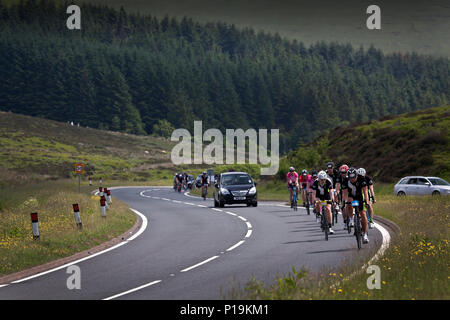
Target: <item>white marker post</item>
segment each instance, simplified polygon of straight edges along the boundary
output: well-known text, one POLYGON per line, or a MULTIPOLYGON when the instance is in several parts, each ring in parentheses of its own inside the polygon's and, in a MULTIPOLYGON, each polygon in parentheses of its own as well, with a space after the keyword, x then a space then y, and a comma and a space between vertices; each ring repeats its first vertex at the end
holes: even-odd
POLYGON ((36 213, 31 213, 32 227, 33 236, 33 240, 39 240, 40 238, 38 222, 38 213, 34 212, 36 213))
POLYGON ((78 204, 73 204, 74 214, 76 223, 78 228, 81 229, 82 229, 82 223, 78 204))
POLYGON ((93 178, 89 177, 89 186, 92 186, 92 179, 93 178))
POLYGON ((109 206, 107 200, 106 202, 107 198, 106 197, 107 193, 107 189, 105 186, 103 194, 103 198, 105 199, 105 206, 107 210, 109 210, 109 206))
POLYGON ((102 183, 102 178, 100 176, 99 180, 99 184, 101 187, 102 183))
POLYGON ((107 199, 109 204, 112 204, 111 191, 109 190, 107 190, 107 199))
POLYGON ((106 218, 106 206, 105 208, 106 201, 104 196, 101 196, 100 200, 101 212, 101 216, 105 218, 106 218))

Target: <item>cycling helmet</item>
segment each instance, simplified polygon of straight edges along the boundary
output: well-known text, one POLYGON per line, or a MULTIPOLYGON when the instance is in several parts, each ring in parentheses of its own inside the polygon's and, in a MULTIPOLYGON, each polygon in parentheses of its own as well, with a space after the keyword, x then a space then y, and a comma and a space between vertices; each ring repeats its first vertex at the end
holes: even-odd
POLYGON ((329 169, 330 169, 334 167, 334 163, 330 161, 330 163, 329 161, 326 165, 328 170, 329 169))
POLYGON ((295 171, 295 168, 294 167, 290 167, 289 170, 291 172, 295 171))
POLYGON ((342 165, 339 169, 340 172, 343 173, 348 173, 346 172, 350 169, 349 168, 345 163, 344 165, 342 165))
POLYGON ((307 175, 307 170, 305 169, 302 170, 302 175, 307 175))
POLYGON ((364 177, 366 174, 366 170, 363 168, 359 168, 357 171, 358 174, 364 177))
POLYGON ((203 175, 206 175, 207 173, 208 172, 203 172, 203 175))
POLYGON ((357 173, 358 174, 356 169, 352 167, 353 168, 349 168, 348 172, 347 170, 347 175, 349 179, 352 179, 357 177, 357 173))
POLYGON ((318 176, 318 172, 315 170, 314 169, 311 173, 312 177, 314 178, 318 176))
POLYGON ((321 180, 327 179, 327 175, 325 171, 323 171, 323 170, 318 173, 318 178, 321 180))

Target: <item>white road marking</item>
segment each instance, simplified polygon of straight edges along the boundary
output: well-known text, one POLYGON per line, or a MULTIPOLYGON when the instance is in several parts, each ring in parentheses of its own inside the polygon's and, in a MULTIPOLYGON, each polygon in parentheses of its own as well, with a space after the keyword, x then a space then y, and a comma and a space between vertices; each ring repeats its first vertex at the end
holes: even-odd
POLYGON ((249 238, 250 237, 252 233, 252 229, 248 229, 247 233, 245 237, 245 238, 249 238))
POLYGON ((228 252, 231 251, 239 246, 245 242, 245 240, 242 240, 238 242, 238 243, 227 249, 226 248, 226 252, 227 250, 228 252))
POLYGON ((250 222, 247 221, 246 224, 247 224, 247 228, 250 229, 252 228, 252 224, 251 226, 250 222))
POLYGON ((380 248, 376 254, 368 261, 367 265, 364 266, 363 269, 369 265, 374 261, 378 259, 385 251, 389 246, 391 238, 389 232, 382 226, 380 224, 374 223, 375 228, 377 228, 380 232, 382 235, 382 240, 383 238, 382 244, 380 248))
POLYGON ((183 203, 185 204, 194 206, 196 204, 185 202, 183 203))
POLYGON ((215 211, 223 212, 223 210, 215 208, 210 208, 215 211))
POLYGON ((207 206, 201 205, 197 205, 198 207, 207 208, 207 206))
POLYGON ((126 291, 122 293, 117 294, 113 296, 112 296, 101 300, 111 300, 119 297, 145 288, 161 282, 163 280, 158 280, 145 284, 136 288, 126 291))
POLYGON ((179 272, 185 272, 189 271, 193 269, 209 262, 217 258, 219 258, 219 256, 214 256, 201 262, 197 264, 182 270, 179 272))
POLYGON ((247 221, 247 219, 241 216, 239 216, 237 217, 245 222, 247 221))
POLYGON ((236 213, 226 211, 225 213, 229 214, 233 216, 237 216, 237 214, 234 214, 236 213))

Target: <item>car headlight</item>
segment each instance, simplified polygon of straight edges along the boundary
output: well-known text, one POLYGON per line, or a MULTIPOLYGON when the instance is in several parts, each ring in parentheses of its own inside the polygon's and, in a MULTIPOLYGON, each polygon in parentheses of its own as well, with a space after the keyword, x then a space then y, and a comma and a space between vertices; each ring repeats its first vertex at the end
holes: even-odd
POLYGON ((249 189, 248 194, 251 195, 255 194, 256 192, 256 187, 251 187, 253 188, 249 189))
POLYGON ((220 192, 223 194, 229 194, 229 191, 228 190, 224 188, 220 188, 220 192))

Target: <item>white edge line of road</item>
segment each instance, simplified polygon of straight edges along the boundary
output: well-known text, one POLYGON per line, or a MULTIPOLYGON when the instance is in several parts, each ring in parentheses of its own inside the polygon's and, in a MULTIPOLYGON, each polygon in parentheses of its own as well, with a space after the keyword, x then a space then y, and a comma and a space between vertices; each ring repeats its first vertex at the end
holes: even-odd
MULTIPOLYGON (((138 231, 131 237, 126 240, 121 242, 114 246, 104 250, 88 256, 75 261, 70 262, 61 266, 27 277, 11 282, 12 284, 16 284, 35 278, 57 271, 90 259, 118 248, 123 245, 128 243, 128 242, 133 240, 143 233, 146 229, 148 224, 147 218, 143 214, 138 211, 131 208, 129 209, 139 216, 142 220, 142 224, 138 231)), ((7 285, 2 285, 1 287, 7 285)))

